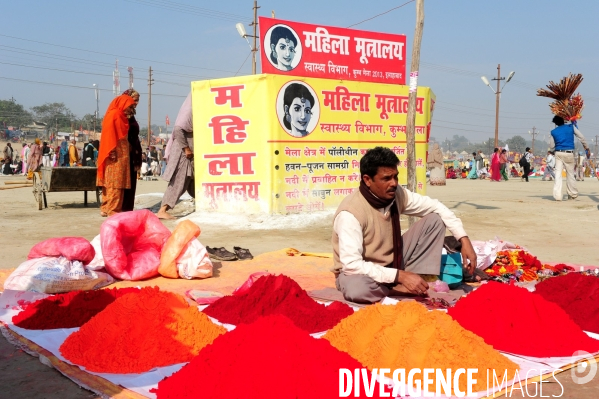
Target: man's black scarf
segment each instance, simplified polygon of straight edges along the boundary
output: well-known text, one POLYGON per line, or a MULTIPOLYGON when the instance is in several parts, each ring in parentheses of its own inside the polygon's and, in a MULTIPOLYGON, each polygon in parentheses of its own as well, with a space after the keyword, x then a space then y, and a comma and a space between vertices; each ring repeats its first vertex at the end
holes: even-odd
MULTIPOLYGON (((399 270, 402 269, 402 264, 403 244, 401 236, 400 216, 398 208, 399 204, 395 204, 390 208, 391 215, 393 238, 393 262, 392 267, 399 270)), ((382 199, 373 194, 363 180, 361 180, 359 188, 360 192, 370 205, 377 210, 389 206, 395 199, 395 198, 387 200, 382 199)))

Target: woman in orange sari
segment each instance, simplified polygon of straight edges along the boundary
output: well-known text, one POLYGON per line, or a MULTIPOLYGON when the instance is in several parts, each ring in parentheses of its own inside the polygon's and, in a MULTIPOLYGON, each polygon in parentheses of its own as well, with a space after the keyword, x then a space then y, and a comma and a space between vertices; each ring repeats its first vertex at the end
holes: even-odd
POLYGON ((102 187, 102 193, 101 216, 105 217, 121 212, 124 198, 124 190, 131 187, 129 165, 129 149, 128 136, 129 124, 127 116, 134 107, 135 101, 130 95, 120 95, 113 100, 106 111, 103 121, 100 147, 98 157, 97 186, 102 187))

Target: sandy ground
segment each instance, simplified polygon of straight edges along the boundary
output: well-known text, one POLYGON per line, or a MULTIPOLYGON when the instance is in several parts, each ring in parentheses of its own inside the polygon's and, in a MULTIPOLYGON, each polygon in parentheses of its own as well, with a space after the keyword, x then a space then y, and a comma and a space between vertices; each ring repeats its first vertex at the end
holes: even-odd
MULTIPOLYGON (((515 179, 507 182, 471 181, 461 180, 449 181, 446 187, 429 187, 428 194, 444 203, 461 218, 470 237, 477 240, 485 240, 497 237, 523 245, 543 261, 599 265, 599 253, 596 246, 599 237, 599 183, 596 178, 578 182, 580 197, 573 201, 554 202, 551 194, 553 183, 532 179, 529 184, 515 179)), ((24 261, 30 248, 38 242, 50 237, 73 235, 82 236, 90 240, 99 233, 100 224, 106 219, 100 217, 94 196, 90 194, 90 207, 83 207, 83 193, 47 193, 48 208, 38 212, 31 187, 0 190, 0 212, 2 228, 0 234, 0 268, 14 268, 24 261)), ((231 250, 234 245, 250 249, 254 255, 287 247, 294 247, 303 251, 330 252, 332 211, 305 216, 223 215, 208 212, 191 214, 194 206, 188 199, 178 204, 175 210, 178 215, 187 215, 202 226, 201 242, 208 246, 225 247, 231 250)), ((22 353, 0 338, 0 385, 4 396, 14 398, 85 398, 94 397, 89 392, 82 390, 55 371, 44 366, 36 359, 22 353)), ((166 184, 162 181, 138 181, 137 207, 157 210, 166 184)), ((571 398, 599 397, 599 383, 593 388, 587 386, 571 398)), ((7 181, 23 180, 23 177, 0 177, 0 188, 4 188, 7 181)), ((173 230, 176 222, 168 221, 165 225, 173 230)))
MULTIPOLYGON (((500 183, 481 181, 453 180, 443 187, 428 187, 428 194, 444 203, 460 217, 471 239, 486 240, 496 237, 523 245, 545 262, 565 262, 599 265, 599 254, 596 249, 599 237, 599 183, 596 178, 577 183, 580 193, 578 200, 555 202, 551 194, 553 183, 532 179, 528 184, 518 179, 500 183)), ((100 217, 93 193, 89 194, 89 207, 83 207, 83 192, 47 194, 48 208, 38 211, 31 187, 0 190, 0 213, 2 228, 0 232, 0 268, 14 268, 24 261, 31 246, 47 238, 71 235, 82 236, 90 240, 99 233, 100 224, 106 219, 100 217)), ((201 242, 206 246, 227 247, 230 251, 234 245, 249 248, 254 255, 287 247, 294 247, 303 251, 330 252, 332 212, 323 212, 304 216, 224 215, 211 212, 198 213, 187 216, 202 226, 201 242)), ((159 181, 138 181, 136 207, 157 210, 167 182, 159 181)), ((190 201, 182 200, 175 209, 177 215, 187 215, 195 209, 190 201)), ((23 177, 0 177, 0 188, 9 187, 3 182, 23 180, 23 177)), ((173 229, 176 222, 166 221, 166 226, 173 229)))

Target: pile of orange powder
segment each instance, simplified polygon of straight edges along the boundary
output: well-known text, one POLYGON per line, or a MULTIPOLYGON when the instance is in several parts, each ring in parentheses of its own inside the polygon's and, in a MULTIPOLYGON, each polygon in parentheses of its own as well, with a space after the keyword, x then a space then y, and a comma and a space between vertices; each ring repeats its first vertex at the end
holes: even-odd
MULTIPOLYGON (((370 370, 375 368, 404 369, 426 368, 446 370, 450 369, 454 372, 459 369, 478 368, 478 373, 474 376, 477 380, 473 387, 473 392, 485 391, 487 387, 487 369, 491 377, 493 368, 498 376, 502 376, 507 369, 507 376, 513 376, 519 366, 485 343, 483 339, 463 328, 446 313, 439 311, 429 311, 423 306, 415 302, 401 302, 395 305, 384 305, 378 304, 364 308, 344 319, 324 336, 334 347, 349 354, 370 370)), ((462 392, 467 390, 467 377, 459 378, 459 387, 462 392)), ((493 385, 492 376, 488 386, 493 385)))
POLYGON ((224 328, 215 324, 195 307, 191 307, 182 296, 169 292, 161 291, 156 287, 145 287, 134 293, 127 294, 117 299, 66 339, 59 349, 62 354, 70 362, 84 367, 89 371, 104 373, 141 373, 159 367, 190 361, 207 345, 212 343, 218 336, 227 332, 224 328))

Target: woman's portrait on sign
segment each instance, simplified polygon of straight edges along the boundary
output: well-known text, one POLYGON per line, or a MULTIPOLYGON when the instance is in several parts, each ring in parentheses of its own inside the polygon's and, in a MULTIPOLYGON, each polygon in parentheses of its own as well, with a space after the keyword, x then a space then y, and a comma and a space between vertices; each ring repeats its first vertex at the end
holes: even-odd
POLYGON ((268 30, 264 38, 263 48, 267 58, 274 67, 282 71, 291 71, 298 65, 301 60, 302 45, 299 37, 293 29, 285 25, 278 24, 272 27, 268 30))
POLYGON ((305 137, 311 133, 316 127, 318 123, 320 109, 317 96, 313 89, 304 82, 294 81, 286 84, 282 87, 277 98, 277 114, 282 126, 289 135, 299 138, 305 137))

